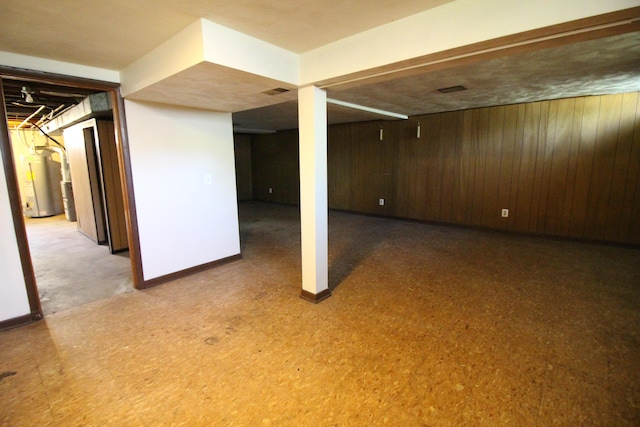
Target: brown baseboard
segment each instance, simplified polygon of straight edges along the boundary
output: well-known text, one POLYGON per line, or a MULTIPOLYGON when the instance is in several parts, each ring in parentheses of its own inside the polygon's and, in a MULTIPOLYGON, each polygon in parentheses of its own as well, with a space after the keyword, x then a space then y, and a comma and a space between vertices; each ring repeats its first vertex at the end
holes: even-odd
POLYGON ((9 319, 0 322, 0 330, 4 330, 26 325, 35 321, 36 320, 40 320, 29 314, 9 319))
POLYGON ((139 289, 145 289, 194 274, 200 272, 208 270, 230 262, 236 261, 242 259, 242 254, 238 254, 215 261, 190 268, 166 275, 147 280, 145 280, 139 284, 139 289))
POLYGON ((331 296, 331 291, 330 289, 326 289, 322 291, 317 294, 312 293, 303 289, 301 293, 300 297, 305 300, 313 303, 316 304, 322 301, 331 296))

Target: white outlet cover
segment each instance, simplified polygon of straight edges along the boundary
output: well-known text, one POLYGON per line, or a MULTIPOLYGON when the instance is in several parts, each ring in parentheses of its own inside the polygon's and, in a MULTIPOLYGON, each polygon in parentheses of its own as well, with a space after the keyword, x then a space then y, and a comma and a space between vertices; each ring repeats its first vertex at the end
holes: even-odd
POLYGON ((509 209, 502 209, 501 216, 505 218, 509 216, 509 209))
POLYGON ((381 198, 380 200, 379 198, 379 204, 380 206, 384 206, 385 202, 385 199, 381 198))

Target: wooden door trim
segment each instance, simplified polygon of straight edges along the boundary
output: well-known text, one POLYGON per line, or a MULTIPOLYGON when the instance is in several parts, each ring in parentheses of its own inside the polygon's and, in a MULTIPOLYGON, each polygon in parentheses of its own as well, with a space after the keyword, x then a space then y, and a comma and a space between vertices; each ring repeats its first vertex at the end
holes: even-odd
MULTIPOLYGON (((126 130, 126 122, 124 112, 124 104, 120 91, 120 84, 116 83, 12 67, 0 66, 0 92, 2 103, 0 119, 0 146, 2 150, 2 160, 6 178, 14 226, 31 313, 30 321, 40 320, 43 315, 36 284, 28 243, 24 218, 21 211, 21 205, 17 182, 15 167, 12 154, 8 124, 4 103, 4 94, 1 83, 1 79, 14 79, 38 81, 45 83, 100 90, 109 93, 112 99, 114 122, 118 160, 118 166, 124 179, 123 192, 125 203, 125 215, 127 224, 130 256, 134 289, 140 289, 144 287, 136 211, 134 202, 129 147, 126 130)), ((6 322, 0 322, 1 327, 6 322)))
POLYGON ((39 320, 43 317, 42 309, 35 281, 35 276, 28 244, 25 223, 21 206, 19 190, 10 137, 6 112, 4 92, 1 74, 0 77, 0 101, 2 105, 0 109, 0 148, 8 193, 15 234, 30 308, 30 314, 21 317, 0 322, 1 327, 10 327, 29 322, 39 320))

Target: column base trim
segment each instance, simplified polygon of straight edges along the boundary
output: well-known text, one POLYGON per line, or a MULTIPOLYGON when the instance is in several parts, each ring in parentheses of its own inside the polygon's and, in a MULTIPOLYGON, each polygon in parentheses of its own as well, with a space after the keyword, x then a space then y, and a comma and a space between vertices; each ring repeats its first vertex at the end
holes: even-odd
POLYGON ((330 289, 326 289, 316 294, 310 292, 303 289, 301 292, 300 298, 313 303, 316 304, 322 301, 331 296, 331 291, 330 289))

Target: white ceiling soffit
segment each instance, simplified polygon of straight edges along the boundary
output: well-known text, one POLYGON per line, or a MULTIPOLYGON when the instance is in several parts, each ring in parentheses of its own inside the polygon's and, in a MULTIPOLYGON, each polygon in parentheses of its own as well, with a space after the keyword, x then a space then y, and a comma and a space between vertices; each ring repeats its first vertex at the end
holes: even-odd
POLYGON ((82 0, 58 0, 52 1, 30 0, 0 0, 2 15, 0 29, 0 50, 111 70, 121 70, 167 40, 197 19, 203 18, 296 53, 307 51, 368 29, 379 26, 452 1, 448 0, 322 0, 280 0, 276 1, 250 0, 233 1, 225 0, 82 0))
POLYGON ((152 84, 131 94, 128 98, 135 100, 163 103, 223 112, 233 112, 250 108, 258 108, 291 100, 297 98, 297 89, 291 86, 287 87, 281 82, 208 62, 201 63, 152 84), (269 91, 281 88, 290 91, 269 95, 269 91))

